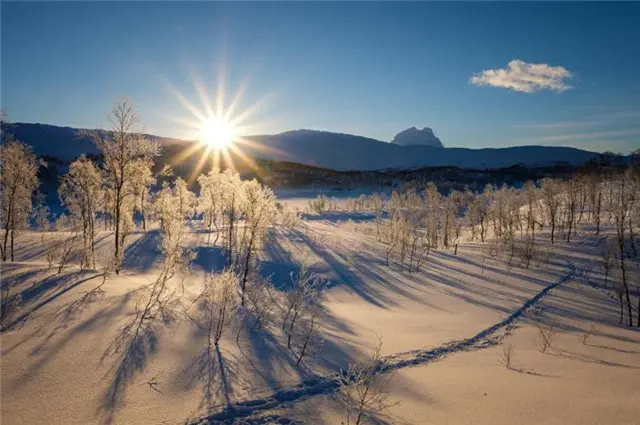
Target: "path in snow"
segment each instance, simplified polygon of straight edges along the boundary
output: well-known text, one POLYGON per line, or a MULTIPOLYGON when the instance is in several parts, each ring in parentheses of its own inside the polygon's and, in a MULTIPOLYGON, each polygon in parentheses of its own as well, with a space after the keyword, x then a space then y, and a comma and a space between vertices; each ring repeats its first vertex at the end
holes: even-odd
MULTIPOLYGON (((394 354, 384 357, 384 367, 378 372, 382 373, 408 367, 430 363, 441 359, 456 352, 475 350, 494 346, 500 343, 509 331, 514 322, 518 319, 529 309, 543 298, 553 289, 563 283, 569 282, 580 272, 573 263, 567 262, 568 271, 561 279, 548 285, 533 297, 528 300, 518 309, 503 320, 467 339, 455 340, 434 348, 413 350, 407 352, 394 354), (498 335, 499 331, 505 329, 505 333, 498 335)), ((336 380, 330 376, 325 376, 307 380, 298 385, 281 389, 267 397, 244 401, 232 405, 217 413, 191 421, 190 425, 232 424, 235 419, 250 416, 261 412, 284 407, 293 402, 319 395, 325 395, 335 392, 339 386, 336 380)), ((294 423, 290 421, 277 423, 294 423)))

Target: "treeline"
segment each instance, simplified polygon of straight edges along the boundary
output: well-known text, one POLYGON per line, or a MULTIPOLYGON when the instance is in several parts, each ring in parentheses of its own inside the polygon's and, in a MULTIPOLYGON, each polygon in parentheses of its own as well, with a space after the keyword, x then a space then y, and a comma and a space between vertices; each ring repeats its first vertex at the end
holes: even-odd
MULTIPOLYGON (((633 324, 632 292, 640 290, 632 285, 630 262, 636 264, 639 257, 637 235, 640 218, 640 151, 635 151, 630 162, 610 158, 605 162, 588 164, 564 180, 546 177, 536 181, 528 181, 520 187, 486 185, 483 191, 453 190, 443 195, 433 182, 408 184, 386 196, 378 194, 347 199, 344 209, 354 212, 369 211, 375 216, 375 235, 384 248, 387 265, 394 257, 400 266, 410 271, 418 271, 432 249, 454 249, 456 255, 459 241, 463 236, 472 241, 488 242, 487 249, 494 256, 498 251, 506 253, 509 267, 516 265, 528 268, 533 260, 549 259, 550 253, 537 244, 541 232, 546 228, 551 245, 557 243, 560 238, 569 244, 575 235, 577 226, 588 224, 593 235, 600 235, 604 225, 614 230, 602 245, 602 267, 605 272, 605 284, 612 282, 621 306, 621 323, 625 313, 629 325, 633 324)), ((318 213, 339 210, 337 199, 322 195, 309 202, 309 210, 318 213)), ((636 325, 640 327, 640 308, 639 304, 636 325)))

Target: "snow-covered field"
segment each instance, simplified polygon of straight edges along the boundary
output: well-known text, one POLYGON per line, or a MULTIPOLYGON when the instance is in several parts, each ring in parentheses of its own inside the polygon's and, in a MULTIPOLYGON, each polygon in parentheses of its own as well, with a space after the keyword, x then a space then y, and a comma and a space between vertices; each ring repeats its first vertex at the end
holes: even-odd
MULTIPOLYGON (((230 423, 241 417, 259 423, 340 424, 345 414, 335 398, 336 385, 330 377, 369 352, 380 336, 388 370, 391 408, 376 423, 423 424, 640 424, 640 330, 618 325, 619 304, 611 292, 603 288, 599 263, 600 238, 581 228, 573 243, 550 246, 546 234, 539 235, 540 244, 548 251, 548 261, 534 261, 529 269, 508 266, 504 258, 489 256, 486 244, 462 241, 455 256, 453 249, 432 251, 421 272, 409 272, 394 264, 386 266, 383 247, 376 241, 371 214, 328 213, 321 216, 309 215, 300 228, 275 227, 261 255, 261 273, 272 276, 274 284, 285 291, 295 265, 305 258, 326 284, 320 326, 324 343, 296 367, 297 354, 288 348, 278 320, 268 328, 243 331, 237 344, 235 328, 226 333, 218 351, 208 350, 206 330, 198 325, 196 296, 200 293, 204 273, 221 267, 220 250, 207 244, 207 235, 194 227, 188 242, 195 250, 194 273, 181 284, 174 280, 180 301, 166 316, 148 329, 141 343, 127 351, 119 345, 121 328, 131 320, 148 284, 159 274, 158 231, 137 232, 129 242, 121 274, 109 277, 101 287, 102 276, 96 271, 80 271, 74 261, 60 274, 48 269, 37 233, 25 233, 17 241, 16 262, 2 264, 2 279, 20 299, 9 326, 1 335, 1 419, 3 424, 80 424, 103 423, 126 424, 230 423), (544 354, 540 352, 540 337, 536 323, 556 323, 554 342, 544 354), (506 347, 512 346, 513 361, 509 370, 501 361, 506 347), (583 336, 590 327, 593 333, 583 344, 583 336)), ((106 258, 113 241, 111 231, 97 234, 98 260, 106 258)), ((287 197, 281 201, 303 209, 308 200, 287 197)))

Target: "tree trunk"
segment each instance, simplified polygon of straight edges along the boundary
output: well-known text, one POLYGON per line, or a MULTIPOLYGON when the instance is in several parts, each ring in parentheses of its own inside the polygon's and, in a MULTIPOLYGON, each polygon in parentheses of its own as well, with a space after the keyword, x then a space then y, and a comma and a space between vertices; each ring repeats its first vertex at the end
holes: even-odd
POLYGON ((309 331, 306 336, 305 341, 302 348, 299 356, 296 363, 296 366, 300 366, 299 365, 304 355, 310 339, 314 329, 314 322, 315 318, 316 317, 312 316, 311 321, 311 323, 309 331))
POLYGON ((13 196, 9 199, 8 213, 6 218, 5 216, 6 223, 5 225, 4 246, 2 253, 2 261, 6 261, 7 259, 8 240, 9 234, 12 228, 11 227, 13 212, 13 196))
POLYGON ((7 261, 7 254, 9 230, 7 225, 7 227, 5 229, 4 240, 2 254, 2 261, 5 262, 7 261))
POLYGON ((91 256, 92 268, 96 269, 95 268, 95 220, 93 210, 92 211, 90 220, 91 232, 90 236, 91 242, 91 256))
POLYGON ((143 227, 143 231, 146 231, 146 223, 145 212, 144 203, 145 195, 145 191, 143 188, 141 195, 141 212, 143 227))
POLYGON ((628 317, 629 322, 629 326, 633 326, 632 308, 631 299, 629 288, 626 279, 626 270, 624 260, 624 251, 622 251, 622 255, 620 261, 621 270, 622 274, 623 284, 625 292, 627 303, 629 318, 628 317))
POLYGON ((292 336, 293 329, 299 313, 299 311, 295 311, 294 315, 291 322, 289 329, 287 342, 288 348, 291 348, 291 344, 292 336))
POLYGON ((640 327, 640 286, 637 286, 638 305, 637 308, 637 327, 640 327))
POLYGON ((242 294, 241 295, 241 306, 244 307, 245 303, 245 294, 246 284, 248 276, 250 262, 254 237, 254 232, 252 232, 250 238, 249 245, 247 251, 244 270, 241 285, 242 294))
POLYGON ((11 258, 11 262, 14 262, 14 249, 15 229, 15 211, 13 215, 11 218, 11 233, 10 242, 11 258))
POLYGON ((115 223, 115 250, 114 255, 116 260, 115 263, 115 273, 119 276, 120 266, 120 206, 120 190, 117 190, 116 195, 115 223))
POLYGON ((599 235, 600 231, 601 202, 602 194, 600 191, 598 194, 598 199, 596 207, 596 235, 599 235))
POLYGON ((634 256, 634 257, 638 257, 638 254, 635 242, 635 236, 633 230, 631 215, 630 213, 628 223, 629 228, 631 245, 634 256))
POLYGON ((620 324, 624 323, 623 322, 623 310, 624 312, 623 303, 623 297, 622 292, 619 292, 620 311, 620 324))
POLYGON ((14 244, 15 234, 15 230, 16 229, 12 228, 11 235, 11 262, 14 262, 14 244))

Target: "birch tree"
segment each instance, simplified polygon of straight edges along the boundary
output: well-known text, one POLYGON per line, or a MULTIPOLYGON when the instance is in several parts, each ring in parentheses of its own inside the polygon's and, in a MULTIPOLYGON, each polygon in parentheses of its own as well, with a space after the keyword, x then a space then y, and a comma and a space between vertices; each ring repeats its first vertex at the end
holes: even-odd
POLYGON ((1 246, 2 261, 7 261, 8 256, 14 262, 14 242, 18 232, 28 227, 28 220, 32 212, 32 196, 39 183, 37 175, 38 167, 38 161, 29 146, 14 139, 10 136, 5 136, 6 140, 0 145, 0 162, 2 169, 0 176, 0 187, 2 204, 0 210, 0 220, 3 231, 3 240, 1 246))
POLYGON ((94 250, 95 236, 95 219, 99 201, 102 196, 101 191, 101 174, 94 164, 83 155, 71 164, 68 173, 62 178, 58 191, 62 204, 69 210, 75 221, 81 223, 83 242, 83 264, 89 268, 95 268, 95 254, 94 250))
POLYGON ((142 220, 142 225, 143 231, 146 231, 146 223, 147 213, 150 201, 149 196, 149 188, 156 183, 156 178, 153 174, 151 168, 143 161, 138 161, 136 164, 138 168, 138 172, 136 173, 136 177, 132 182, 135 209, 139 212, 142 220))
MULTIPOLYGON (((124 241, 127 233, 123 231, 127 227, 131 227, 133 210, 135 203, 135 181, 139 178, 141 168, 150 168, 153 164, 153 158, 158 155, 158 148, 156 144, 146 139, 137 129, 139 118, 130 101, 124 99, 113 106, 109 119, 110 132, 89 131, 86 135, 91 138, 104 157, 104 163, 103 167, 105 188, 111 195, 113 202, 113 209, 115 232, 115 247, 114 256, 121 259, 124 241)), ((114 271, 119 275, 119 264, 114 271)))
POLYGON ((285 312, 282 325, 282 329, 287 331, 287 347, 291 348, 292 338, 301 317, 309 306, 317 301, 317 295, 319 291, 319 281, 316 275, 310 270, 309 265, 305 260, 300 263, 300 268, 297 274, 292 272, 290 275, 292 283, 292 289, 286 293, 284 311, 285 312))
POLYGON ((223 200, 224 196, 221 175, 218 168, 213 168, 208 174, 199 176, 197 180, 200 188, 200 194, 197 203, 197 209, 199 213, 203 214, 204 218, 205 224, 209 232, 209 238, 212 231, 215 229, 215 238, 213 244, 215 247, 220 235, 220 224, 223 207, 223 200))
POLYGON ((255 257, 257 252, 262 248, 265 236, 269 227, 273 224, 276 214, 276 205, 275 196, 270 188, 262 185, 256 180, 243 182, 243 203, 242 207, 244 219, 244 225, 242 231, 242 237, 240 243, 240 260, 237 266, 241 275, 240 282, 241 307, 245 305, 245 295, 248 278, 255 267, 255 257))
POLYGON ((542 181, 540 190, 541 196, 551 228, 551 240, 552 244, 556 242, 554 239, 558 216, 558 213, 561 201, 559 197, 560 192, 559 185, 555 180, 548 178, 544 178, 542 181))
POLYGON ((381 353, 382 340, 378 338, 378 343, 368 358, 349 366, 346 371, 342 371, 337 377, 338 389, 337 396, 345 408, 346 425, 354 424, 359 425, 368 418, 374 417, 383 413, 390 408, 398 404, 388 402, 389 393, 387 387, 392 374, 381 375, 386 366, 386 362, 381 353))
POLYGON ((228 269, 219 274, 208 277, 205 281, 203 294, 208 325, 208 343, 218 346, 220 340, 225 331, 229 326, 237 308, 237 300, 236 291, 238 284, 238 280, 235 274, 228 269))
POLYGON ((238 222, 242 212, 241 207, 243 200, 242 182, 237 172, 227 169, 222 173, 221 180, 221 187, 223 191, 223 215, 225 223, 227 227, 226 236, 226 244, 227 262, 229 266, 237 263, 238 248, 237 243, 238 222))
POLYGON ((626 259, 627 254, 626 245, 626 239, 627 215, 632 204, 633 200, 633 187, 630 187, 629 171, 621 171, 616 176, 614 183, 615 191, 612 205, 613 209, 612 213, 614 219, 618 252, 618 259, 619 263, 622 288, 626 299, 629 326, 632 326, 633 322, 631 298, 628 279, 628 273, 626 259))

